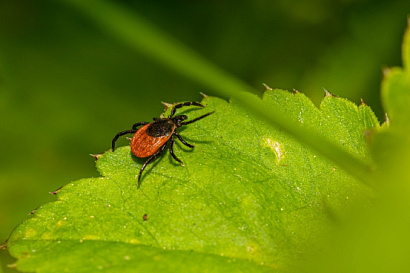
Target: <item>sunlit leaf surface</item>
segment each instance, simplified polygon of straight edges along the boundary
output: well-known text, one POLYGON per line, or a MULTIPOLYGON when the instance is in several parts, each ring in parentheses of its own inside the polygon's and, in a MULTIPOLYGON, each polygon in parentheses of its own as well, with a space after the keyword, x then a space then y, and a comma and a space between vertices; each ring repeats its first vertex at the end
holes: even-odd
MULTIPOLYGON (((309 150, 281 131, 268 126, 234 101, 227 102, 213 97, 206 97, 202 102, 206 108, 186 107, 177 112, 187 114, 190 120, 211 111, 216 113, 178 130, 184 139, 197 147, 191 149, 177 142, 173 150, 186 166, 180 166, 167 151, 144 170, 141 187, 137 190, 137 176, 144 161, 133 156, 128 145, 121 147, 114 152, 108 151, 99 157, 96 165, 102 177, 84 179, 67 184, 57 194, 58 200, 44 205, 35 212, 34 217, 22 223, 12 234, 7 245, 11 254, 19 259, 17 265, 20 270, 44 272, 97 272, 103 270, 111 272, 144 272, 158 270, 163 272, 263 272, 285 267, 286 263, 315 247, 309 244, 326 226, 328 216, 336 214, 358 200, 366 199, 371 191, 334 165, 309 150)), ((366 140, 366 130, 379 127, 378 121, 367 105, 357 106, 347 100, 327 95, 317 109, 305 95, 281 90, 267 90, 262 101, 270 107, 281 107, 294 120, 313 129, 356 157, 370 162, 366 140)), ((138 121, 130 120, 130 125, 138 121)))

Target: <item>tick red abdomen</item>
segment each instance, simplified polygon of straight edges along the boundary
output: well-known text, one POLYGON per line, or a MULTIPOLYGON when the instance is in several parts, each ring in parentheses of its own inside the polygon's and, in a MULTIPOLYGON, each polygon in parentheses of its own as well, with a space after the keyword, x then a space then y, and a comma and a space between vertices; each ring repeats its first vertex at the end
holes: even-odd
POLYGON ((166 144, 173 132, 172 130, 171 134, 163 136, 158 137, 154 137, 147 134, 147 130, 151 125, 152 123, 145 125, 138 130, 133 137, 131 141, 131 150, 134 155, 140 158, 144 158, 152 155, 161 147, 166 144))

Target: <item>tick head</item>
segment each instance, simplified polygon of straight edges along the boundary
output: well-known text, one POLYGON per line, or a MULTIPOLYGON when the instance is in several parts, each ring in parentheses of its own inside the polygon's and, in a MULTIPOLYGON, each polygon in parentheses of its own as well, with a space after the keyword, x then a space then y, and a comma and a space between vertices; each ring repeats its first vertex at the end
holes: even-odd
POLYGON ((176 126, 179 127, 181 126, 181 122, 187 119, 188 117, 185 115, 179 115, 172 118, 172 119, 176 126))

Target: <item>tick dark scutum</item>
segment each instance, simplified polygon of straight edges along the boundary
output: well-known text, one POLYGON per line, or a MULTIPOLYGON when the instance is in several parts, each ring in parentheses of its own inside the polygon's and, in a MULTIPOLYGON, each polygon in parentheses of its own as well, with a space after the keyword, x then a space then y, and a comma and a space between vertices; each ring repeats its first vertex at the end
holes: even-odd
POLYGON ((155 137, 159 137, 172 135, 175 129, 175 124, 172 120, 167 118, 168 119, 159 119, 150 124, 151 125, 147 128, 146 133, 150 136, 155 137))

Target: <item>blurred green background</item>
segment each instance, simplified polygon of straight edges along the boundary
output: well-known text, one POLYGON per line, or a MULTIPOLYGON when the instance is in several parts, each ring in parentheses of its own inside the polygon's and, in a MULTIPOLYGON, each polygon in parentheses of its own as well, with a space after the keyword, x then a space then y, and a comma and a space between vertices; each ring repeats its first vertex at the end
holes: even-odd
MULTIPOLYGON (((160 101, 173 102, 201 99, 200 91, 212 96, 213 92, 159 65, 103 32, 82 14, 63 1, 1 0, 0 6, 0 142, 2 146, 0 160, 0 243, 4 241, 15 226, 25 219, 31 210, 56 198, 48 193, 72 181, 85 177, 98 176, 94 166, 94 159, 88 155, 109 150, 112 137, 119 131, 129 128, 134 122, 151 120, 163 111, 160 101)), ((400 46, 410 8, 410 1, 341 0, 277 1, 260 0, 236 1, 168 1, 120 1, 115 1, 142 15, 148 20, 232 74, 263 92, 262 82, 274 88, 295 89, 307 94, 317 105, 323 96, 322 88, 360 104, 360 97, 374 109, 380 120, 385 120, 379 97, 382 66, 400 65, 400 46)), ((13 262, 6 251, 0 251, 0 262, 4 266, 13 262)))

